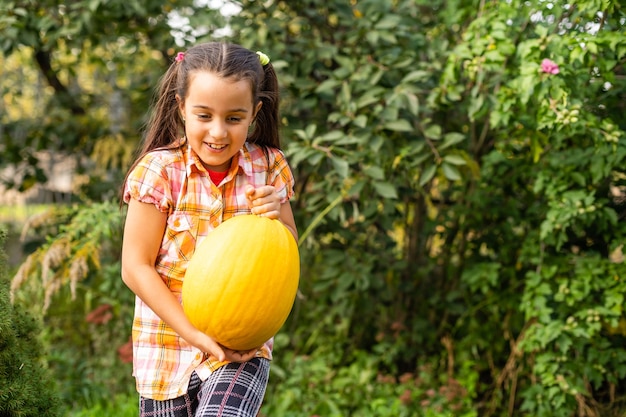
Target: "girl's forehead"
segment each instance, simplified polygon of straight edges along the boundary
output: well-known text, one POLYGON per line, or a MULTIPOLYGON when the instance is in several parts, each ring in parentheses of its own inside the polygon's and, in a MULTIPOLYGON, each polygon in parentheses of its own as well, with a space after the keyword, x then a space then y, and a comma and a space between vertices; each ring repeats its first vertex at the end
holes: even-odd
POLYGON ((200 70, 198 71, 194 71, 189 74, 188 87, 191 88, 195 83, 196 88, 199 84, 223 84, 232 86, 240 84, 243 85, 248 89, 252 90, 251 84, 249 80, 235 77, 225 77, 215 72, 209 71, 204 71, 200 70))
POLYGON ((252 103, 252 88, 249 80, 221 76, 213 72, 207 71, 197 71, 190 74, 187 95, 186 99, 201 100, 237 101, 246 102, 248 105, 252 103))

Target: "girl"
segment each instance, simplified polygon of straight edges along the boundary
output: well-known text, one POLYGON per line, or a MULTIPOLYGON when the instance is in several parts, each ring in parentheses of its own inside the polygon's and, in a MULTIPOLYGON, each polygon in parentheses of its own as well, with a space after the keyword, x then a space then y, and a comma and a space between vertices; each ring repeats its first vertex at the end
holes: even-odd
POLYGON ((161 81, 141 153, 126 177, 122 200, 128 204, 122 251, 122 279, 137 296, 133 326, 133 371, 140 396, 140 416, 225 416, 257 416, 265 392, 273 344, 272 340, 251 351, 231 351, 192 326, 184 314, 180 303, 182 282, 189 259, 193 256, 195 246, 220 223, 236 215, 250 213, 280 219, 298 239, 289 200, 293 195, 294 178, 280 148, 278 118, 278 84, 274 70, 267 57, 234 44, 205 43, 178 54, 161 81))

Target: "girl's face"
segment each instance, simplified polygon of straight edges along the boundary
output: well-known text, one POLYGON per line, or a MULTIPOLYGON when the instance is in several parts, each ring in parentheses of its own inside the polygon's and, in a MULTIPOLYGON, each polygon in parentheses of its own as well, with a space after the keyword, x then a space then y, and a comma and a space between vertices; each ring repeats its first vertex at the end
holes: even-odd
POLYGON ((251 87, 248 80, 235 81, 220 77, 211 72, 202 71, 191 74, 187 97, 183 99, 178 96, 179 108, 185 120, 185 133, 190 145, 207 169, 214 171, 223 172, 229 169, 232 157, 239 152, 247 138, 248 129, 261 106, 261 101, 253 107, 251 87))

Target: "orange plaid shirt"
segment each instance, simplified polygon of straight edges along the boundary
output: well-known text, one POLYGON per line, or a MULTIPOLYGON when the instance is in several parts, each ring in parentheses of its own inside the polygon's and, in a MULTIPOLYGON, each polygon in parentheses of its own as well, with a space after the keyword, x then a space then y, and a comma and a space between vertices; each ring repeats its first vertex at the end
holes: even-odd
MULTIPOLYGON (((197 244, 223 221, 236 215, 250 213, 244 190, 246 185, 250 184, 256 187, 267 184, 274 185, 284 204, 293 196, 294 178, 283 153, 276 149, 267 149, 267 156, 259 146, 246 143, 238 155, 234 157, 229 172, 219 185, 213 184, 207 172, 190 146, 186 145, 180 150, 157 150, 147 154, 131 172, 126 183, 123 197, 126 204, 132 198, 142 202, 154 204, 160 211, 168 213, 167 224, 155 266, 158 272, 170 290, 180 298, 183 280, 187 265, 197 244)), ((205 354, 182 339, 151 310, 140 298, 136 297, 135 311, 132 331, 133 335, 133 374, 136 378, 137 390, 141 396, 158 400, 166 400, 186 394, 191 374, 195 371, 202 380, 225 363, 205 354)), ((272 359, 273 342, 272 338, 257 352, 257 356, 272 359)))

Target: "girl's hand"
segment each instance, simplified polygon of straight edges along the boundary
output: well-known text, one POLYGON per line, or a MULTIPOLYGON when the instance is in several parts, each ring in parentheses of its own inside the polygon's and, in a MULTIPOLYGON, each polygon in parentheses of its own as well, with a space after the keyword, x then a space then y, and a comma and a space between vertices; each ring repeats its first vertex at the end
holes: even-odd
POLYGON ((266 185, 255 188, 251 185, 246 186, 246 196, 248 200, 251 211, 254 214, 274 219, 278 219, 280 217, 281 205, 280 198, 274 186, 266 185))
POLYGON ((247 351, 238 351, 232 350, 223 346, 221 346, 226 356, 226 359, 232 362, 247 362, 255 357, 258 350, 258 347, 247 351))
POLYGON ((210 337, 196 328, 196 332, 194 332, 193 341, 189 340, 189 342, 202 351, 220 361, 241 362, 246 362, 254 358, 259 348, 255 348, 247 351, 236 351, 225 347, 216 342, 210 337))
POLYGON ((226 349, 216 342, 210 337, 201 331, 194 328, 193 336, 185 340, 203 352, 216 358, 220 361, 231 360, 226 353, 226 349))

